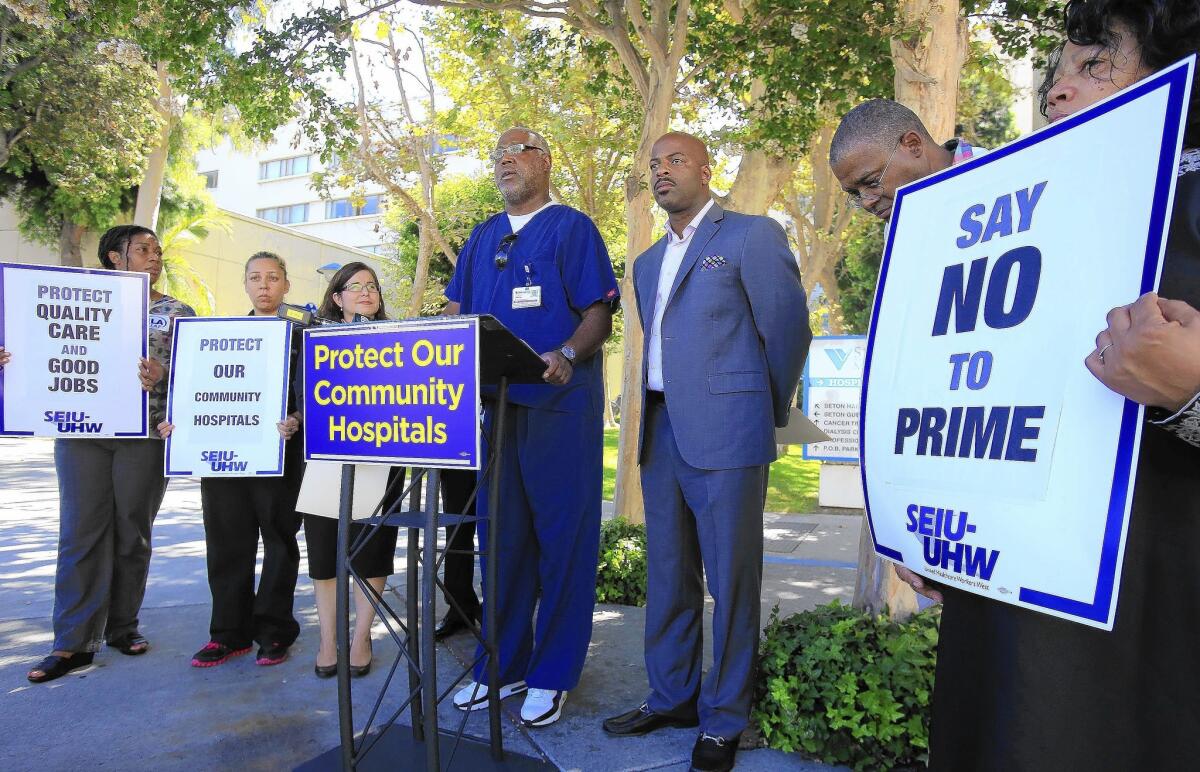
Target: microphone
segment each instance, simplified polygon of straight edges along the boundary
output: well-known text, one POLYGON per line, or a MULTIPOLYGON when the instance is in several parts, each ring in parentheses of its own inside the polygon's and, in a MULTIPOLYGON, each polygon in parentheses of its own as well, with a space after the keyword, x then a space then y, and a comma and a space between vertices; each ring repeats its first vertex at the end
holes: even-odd
POLYGON ((335 321, 316 316, 313 310, 307 307, 282 303, 277 310, 277 317, 290 321, 301 327, 310 327, 337 323, 335 321))

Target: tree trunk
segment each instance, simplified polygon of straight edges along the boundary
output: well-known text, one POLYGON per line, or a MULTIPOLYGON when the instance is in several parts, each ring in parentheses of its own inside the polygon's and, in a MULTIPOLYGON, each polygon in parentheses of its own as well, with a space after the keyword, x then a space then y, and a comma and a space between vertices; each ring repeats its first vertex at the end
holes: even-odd
POLYGON ((59 253, 60 265, 78 267, 83 267, 81 248, 82 239, 87 229, 83 226, 76 223, 68 218, 64 218, 60 232, 59 247, 59 253))
POLYGON ((429 268, 434 246, 429 230, 423 223, 418 223, 418 230, 419 237, 418 246, 418 255, 413 279, 411 296, 408 311, 409 318, 420 316, 426 289, 428 284, 429 268))
POLYGON ((160 92, 158 103, 158 110, 162 119, 162 125, 159 143, 150 154, 147 169, 138 191, 133 223, 152 229, 156 229, 167 160, 170 135, 174 121, 171 84, 165 62, 160 61, 157 65, 160 92))
POLYGON ((913 30, 912 34, 892 39, 890 44, 895 70, 895 99, 915 112, 935 139, 942 141, 954 136, 956 121, 957 95, 960 72, 968 52, 969 30, 958 0, 901 0, 899 12, 903 27, 913 30))
POLYGON ((796 161, 769 155, 761 150, 749 150, 742 154, 737 174, 728 194, 721 201, 722 207, 747 214, 766 215, 797 167, 796 161))
MULTIPOLYGON (((915 112, 935 139, 944 140, 953 136, 956 124, 957 96, 960 71, 967 55, 968 27, 957 0, 901 0, 900 11, 903 26, 914 31, 911 35, 891 39, 891 48, 895 70, 895 99, 915 112)), ((853 605, 880 613, 886 608, 893 619, 905 619, 917 610, 917 597, 910 587, 901 582, 890 565, 874 553, 869 529, 864 522, 860 540, 858 576, 853 605)))
POLYGON ((637 310, 633 284, 634 266, 637 257, 653 243, 652 195, 647 179, 650 151, 655 140, 667 131, 674 94, 674 73, 652 73, 651 92, 641 131, 641 141, 625 183, 627 246, 625 275, 621 281, 622 303, 624 314, 624 357, 621 399, 621 415, 616 486, 614 501, 616 514, 637 523, 645 522, 637 454, 642 416, 641 409, 643 330, 637 310))

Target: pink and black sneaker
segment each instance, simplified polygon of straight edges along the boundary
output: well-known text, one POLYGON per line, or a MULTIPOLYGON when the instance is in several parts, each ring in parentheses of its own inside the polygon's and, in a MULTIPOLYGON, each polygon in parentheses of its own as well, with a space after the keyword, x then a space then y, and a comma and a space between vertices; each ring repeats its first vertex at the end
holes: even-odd
POLYGON ((280 664, 287 660, 289 656, 289 647, 278 643, 271 643, 273 644, 260 646, 256 658, 256 665, 263 666, 271 666, 280 664))
POLYGON ((250 652, 252 647, 248 646, 243 648, 235 649, 215 641, 210 641, 193 656, 191 663, 192 667, 206 668, 221 665, 233 657, 242 655, 250 652))

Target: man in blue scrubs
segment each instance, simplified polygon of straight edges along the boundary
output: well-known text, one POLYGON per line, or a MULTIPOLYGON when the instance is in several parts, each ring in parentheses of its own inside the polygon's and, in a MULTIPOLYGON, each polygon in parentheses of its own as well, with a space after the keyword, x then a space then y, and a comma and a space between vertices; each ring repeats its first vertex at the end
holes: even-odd
MULTIPOLYGON (((619 291, 608 254, 597 228, 583 212, 552 202, 549 195, 551 156, 545 140, 533 131, 519 126, 502 134, 492 154, 495 178, 506 208, 476 227, 460 253, 453 278, 447 288, 447 313, 492 314, 542 355, 547 365, 543 384, 511 385, 501 468, 502 521, 498 535, 498 583, 483 592, 496 592, 496 620, 484 619, 485 630, 499 644, 500 698, 527 691, 521 714, 526 726, 543 726, 558 720, 568 691, 577 685, 590 641, 601 514, 603 430, 601 348, 610 333, 619 291)), ((456 694, 454 704, 462 710, 483 709, 487 703, 486 663, 475 668, 475 678, 456 694)), ((485 426, 490 433, 495 407, 485 391, 485 426)), ((480 515, 487 517, 487 480, 477 499, 480 515)), ((486 543, 489 521, 480 521, 480 543, 486 543)))

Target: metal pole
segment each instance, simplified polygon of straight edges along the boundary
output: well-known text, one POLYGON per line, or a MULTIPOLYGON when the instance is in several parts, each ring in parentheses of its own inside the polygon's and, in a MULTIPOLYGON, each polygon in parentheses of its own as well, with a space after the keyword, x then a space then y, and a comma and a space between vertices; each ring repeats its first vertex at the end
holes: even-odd
POLYGON ((435 599, 438 527, 438 493, 440 482, 440 473, 438 469, 432 468, 427 471, 423 554, 422 599, 420 641, 422 652, 422 688, 425 708, 424 717, 426 768, 432 772, 440 772, 440 754, 438 722, 438 687, 436 675, 435 627, 436 623, 436 603, 435 599))
POLYGON ((493 760, 502 761, 504 756, 502 743, 500 701, 499 643, 496 633, 496 597, 498 577, 498 559, 497 548, 500 523, 499 516, 501 475, 506 425, 508 378, 502 375, 498 385, 497 403, 491 451, 493 455, 493 462, 488 500, 488 536, 486 548, 487 564, 487 590, 485 594, 485 644, 488 654, 488 673, 489 689, 488 693, 490 749, 493 760))
MULTIPOLYGON (((423 707, 420 688, 422 674, 420 668, 422 660, 419 632, 421 628, 419 621, 419 529, 411 527, 407 529, 406 578, 406 608, 407 624, 406 647, 410 656, 408 687, 409 693, 413 696, 410 706, 410 715, 414 740, 420 741, 424 740, 423 707)), ((411 487, 409 511, 421 511, 421 485, 414 479, 410 481, 411 487)), ((412 467, 411 472, 415 477, 423 472, 412 467)))
POLYGON ((338 560, 337 565, 335 619, 337 643, 337 676, 342 765, 344 770, 351 772, 355 769, 354 736, 349 665, 349 598, 350 561, 348 555, 349 550, 355 468, 354 464, 343 464, 342 469, 337 545, 338 560))

